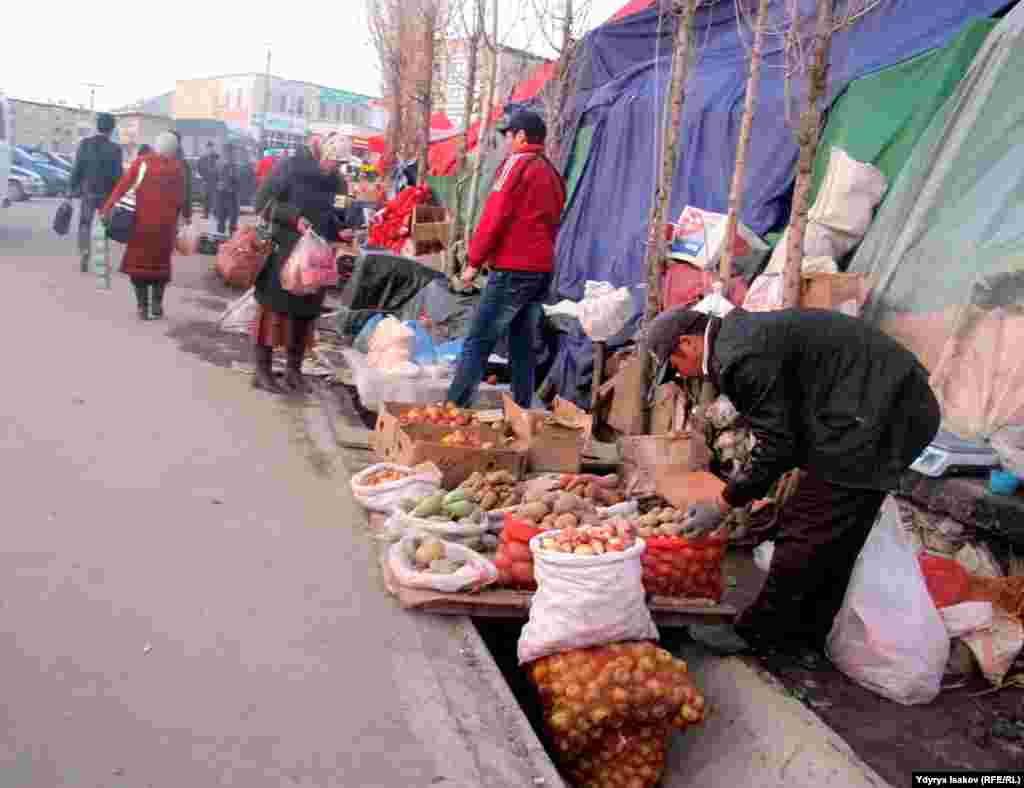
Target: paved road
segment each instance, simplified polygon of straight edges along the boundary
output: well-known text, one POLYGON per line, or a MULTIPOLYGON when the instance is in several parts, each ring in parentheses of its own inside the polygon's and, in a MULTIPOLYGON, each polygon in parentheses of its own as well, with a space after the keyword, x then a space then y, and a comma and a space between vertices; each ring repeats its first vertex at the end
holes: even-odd
POLYGON ((113 293, 98 292, 91 277, 78 273, 70 239, 58 239, 48 229, 55 201, 39 201, 0 212, 0 251, 5 359, 0 416, 0 488, 3 498, 0 556, 0 784, 3 788, 268 786, 488 786, 533 784, 536 747, 517 727, 507 698, 481 697, 485 683, 463 641, 470 637, 451 623, 400 613, 378 587, 370 545, 330 451, 309 437, 310 410, 252 391, 247 378, 224 367, 242 348, 228 340, 218 346, 208 325, 229 296, 205 274, 209 258, 179 259, 164 322, 138 322, 128 282, 117 276, 113 293))

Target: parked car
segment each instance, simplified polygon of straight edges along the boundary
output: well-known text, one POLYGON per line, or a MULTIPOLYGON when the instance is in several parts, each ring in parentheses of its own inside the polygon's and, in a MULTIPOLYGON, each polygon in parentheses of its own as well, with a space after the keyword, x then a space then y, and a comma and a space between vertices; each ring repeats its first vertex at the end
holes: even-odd
MULTIPOLYGON (((8 180, 8 189, 10 189, 9 175, 13 148, 11 136, 13 132, 9 105, 2 91, 0 91, 0 184, 8 180)), ((5 196, 0 201, 0 206, 6 208, 10 203, 9 197, 5 196)))
POLYGON ((12 163, 18 166, 36 173, 42 178, 46 185, 46 196, 60 196, 68 191, 70 182, 70 175, 59 169, 43 163, 17 146, 12 149, 12 163))
POLYGON ((55 154, 49 152, 38 148, 34 148, 22 147, 22 150, 30 155, 42 164, 54 167, 66 173, 69 179, 74 166, 55 154))
POLYGON ((46 183, 38 174, 16 165, 11 165, 8 176, 8 199, 12 202, 19 202, 28 200, 36 196, 46 195, 46 183))

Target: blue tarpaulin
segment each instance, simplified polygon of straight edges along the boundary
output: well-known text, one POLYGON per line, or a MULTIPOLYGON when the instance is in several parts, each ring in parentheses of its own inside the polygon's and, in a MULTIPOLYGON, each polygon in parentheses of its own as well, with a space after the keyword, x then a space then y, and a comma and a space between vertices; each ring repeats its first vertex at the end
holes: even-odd
MULTIPOLYGON (((669 87, 674 18, 653 8, 596 29, 585 38, 575 81, 576 128, 592 128, 590 149, 560 231, 552 299, 581 300, 586 279, 633 287, 644 282, 645 242, 659 146, 657 119, 669 87)), ((686 204, 726 212, 745 93, 751 30, 737 23, 734 2, 720 2, 700 9, 694 27, 695 57, 686 92, 680 154, 667 219, 674 220, 686 204)), ((950 42, 968 20, 996 13, 1006 0, 948 0, 942 4, 923 0, 888 0, 833 36, 828 102, 835 98, 852 80, 950 42)), ((759 235, 785 226, 798 151, 794 129, 787 121, 783 41, 780 35, 766 35, 764 65, 747 162, 741 219, 759 235)), ((548 380, 558 393, 583 405, 587 400, 592 354, 589 340, 578 332, 560 336, 558 352, 548 380)), ((815 0, 798 0, 804 16, 813 27, 815 0)), ((771 0, 772 24, 777 27, 782 14, 783 0, 771 0)), ((794 97, 790 116, 795 117, 800 108, 794 97)), ((804 90, 799 79, 793 85, 794 94, 804 90)))

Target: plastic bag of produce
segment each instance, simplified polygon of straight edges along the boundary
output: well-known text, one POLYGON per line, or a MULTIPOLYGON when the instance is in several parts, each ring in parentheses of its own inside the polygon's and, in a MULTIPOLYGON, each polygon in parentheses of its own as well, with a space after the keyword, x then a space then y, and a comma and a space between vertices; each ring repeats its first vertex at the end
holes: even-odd
POLYGON ((531 605, 529 621, 524 627, 518 645, 518 663, 524 664, 557 652, 623 641, 658 639, 659 635, 646 604, 642 578, 643 570, 641 560, 646 545, 639 539, 625 551, 591 556, 558 553, 540 548, 541 534, 530 540, 538 589, 531 605))
POLYGON ((308 295, 316 292, 325 287, 334 287, 338 282, 338 273, 335 253, 331 246, 313 230, 308 230, 300 239, 288 259, 282 267, 280 277, 283 289, 296 295, 308 295))
POLYGON ((827 642, 828 653, 836 667, 854 681, 884 697, 906 705, 928 704, 939 694, 943 675, 949 657, 950 640, 942 619, 930 595, 915 553, 902 526, 898 505, 892 497, 888 497, 855 565, 842 607, 837 615, 827 642))
POLYGON ((572 651, 539 659, 526 669, 541 698, 546 728, 562 770, 574 785, 613 785, 634 788, 649 788, 660 780, 673 729, 685 729, 704 720, 705 699, 692 682, 686 663, 649 642, 621 643, 572 651))
POLYGON ((352 477, 350 482, 353 495, 360 504, 371 511, 389 513, 405 499, 424 496, 439 491, 442 479, 441 471, 432 464, 420 466, 416 468, 388 463, 383 463, 370 466, 352 477))
POLYGON ((423 545, 419 536, 407 535, 389 548, 388 566, 396 581, 406 587, 430 589, 447 593, 452 593, 468 589, 477 590, 494 582, 497 577, 497 570, 492 563, 476 552, 461 545, 449 542, 437 541, 443 548, 443 556, 429 562, 435 570, 423 568, 424 562, 418 560, 416 553, 423 545), (455 562, 462 565, 453 572, 440 571, 436 566, 437 561, 455 562))
POLYGON ((254 296, 254 289, 250 289, 230 305, 221 315, 218 322, 218 326, 221 331, 248 335, 253 333, 259 312, 259 305, 254 296))
POLYGON ((419 518, 405 512, 400 509, 396 509, 392 516, 396 525, 408 530, 414 530, 435 535, 449 540, 461 542, 469 540, 477 540, 490 529, 486 521, 482 516, 476 521, 443 519, 419 518))

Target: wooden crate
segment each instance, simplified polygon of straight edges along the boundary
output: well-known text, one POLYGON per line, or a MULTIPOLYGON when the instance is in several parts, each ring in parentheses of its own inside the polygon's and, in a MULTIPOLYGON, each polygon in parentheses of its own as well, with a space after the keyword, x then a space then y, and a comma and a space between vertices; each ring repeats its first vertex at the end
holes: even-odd
POLYGON ((443 474, 443 487, 453 489, 475 472, 509 471, 517 479, 524 478, 527 454, 524 447, 519 446, 485 449, 441 445, 440 439, 457 429, 476 434, 485 442, 499 442, 502 436, 490 427, 471 427, 457 428, 432 425, 401 425, 400 418, 411 408, 425 406, 402 403, 382 403, 373 442, 376 455, 380 460, 411 466, 430 461, 436 464, 443 474))

